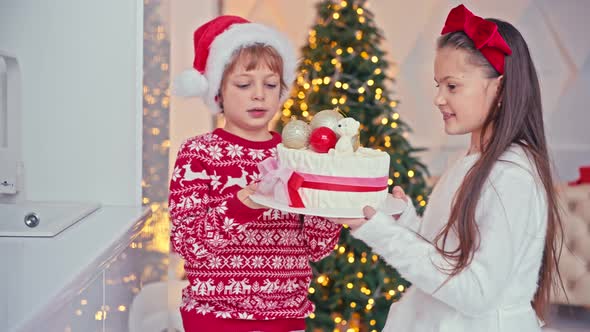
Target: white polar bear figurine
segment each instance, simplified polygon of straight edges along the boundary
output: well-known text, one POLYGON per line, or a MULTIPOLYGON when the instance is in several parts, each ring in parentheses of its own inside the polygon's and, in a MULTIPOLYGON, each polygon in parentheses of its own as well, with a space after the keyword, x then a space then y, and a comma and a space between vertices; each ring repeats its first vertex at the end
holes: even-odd
POLYGON ((349 118, 344 118, 338 121, 335 131, 340 137, 336 144, 335 149, 331 150, 331 153, 342 154, 350 154, 354 153, 354 148, 352 142, 353 142, 352 138, 357 134, 360 126, 359 122, 352 118, 348 117, 349 118))

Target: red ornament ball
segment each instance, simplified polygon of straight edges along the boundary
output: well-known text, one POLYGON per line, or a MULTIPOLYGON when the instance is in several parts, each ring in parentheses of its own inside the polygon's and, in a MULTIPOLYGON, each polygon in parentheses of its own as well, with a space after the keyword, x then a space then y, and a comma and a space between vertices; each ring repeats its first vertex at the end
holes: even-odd
POLYGON ((320 127, 313 130, 310 136, 309 144, 312 150, 319 153, 327 153, 330 149, 335 147, 338 139, 336 135, 333 130, 327 127, 320 127))

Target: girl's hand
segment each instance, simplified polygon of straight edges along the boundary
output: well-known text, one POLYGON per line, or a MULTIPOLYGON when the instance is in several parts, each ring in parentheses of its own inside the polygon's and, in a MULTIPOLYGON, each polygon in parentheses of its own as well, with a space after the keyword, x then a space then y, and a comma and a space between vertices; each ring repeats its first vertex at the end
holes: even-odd
POLYGON ((392 194, 394 198, 402 199, 406 202, 408 202, 409 198, 405 194, 404 190, 399 186, 395 186, 392 191, 392 194))
POLYGON ((249 185, 242 189, 237 192, 237 197, 242 203, 250 208, 255 209, 266 209, 267 207, 256 203, 249 197, 256 192, 257 183, 253 183, 249 185))
MULTIPOLYGON (((375 215, 376 211, 373 207, 369 206, 365 206, 363 209, 364 218, 329 218, 329 220, 337 224, 344 224, 348 225, 351 230, 355 230, 363 225, 367 222, 375 215)), ((395 186, 393 189, 392 194, 394 198, 402 199, 407 203, 409 199, 405 194, 405 193, 400 186, 395 186)), ((397 220, 400 215, 393 215, 393 218, 397 220)))
POLYGON ((365 224, 370 219, 375 215, 376 211, 373 207, 369 206, 365 206, 363 209, 364 218, 329 218, 329 220, 337 224, 343 224, 347 225, 353 231, 365 224))
MULTIPOLYGON (((408 196, 405 193, 403 189, 399 186, 395 186, 392 191, 392 195, 393 197, 398 199, 402 199, 407 203, 409 200, 408 196)), ((400 216, 399 214, 393 216, 395 220, 398 220, 400 216)))

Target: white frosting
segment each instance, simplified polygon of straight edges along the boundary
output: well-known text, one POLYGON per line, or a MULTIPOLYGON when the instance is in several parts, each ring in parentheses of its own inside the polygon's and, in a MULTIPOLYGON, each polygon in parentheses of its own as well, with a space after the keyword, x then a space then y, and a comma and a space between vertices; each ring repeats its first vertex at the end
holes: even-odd
MULTIPOLYGON (((387 153, 377 150, 365 148, 360 148, 352 155, 341 155, 326 153, 317 153, 310 150, 299 150, 286 148, 280 143, 277 148, 279 162, 281 166, 291 169, 296 172, 318 175, 348 177, 372 178, 385 177, 389 175, 390 157, 387 153)), ((377 206, 383 202, 387 196, 388 188, 375 192, 345 192, 300 188, 299 193, 306 207, 315 208, 352 208, 356 207, 361 208, 367 205, 377 206)))

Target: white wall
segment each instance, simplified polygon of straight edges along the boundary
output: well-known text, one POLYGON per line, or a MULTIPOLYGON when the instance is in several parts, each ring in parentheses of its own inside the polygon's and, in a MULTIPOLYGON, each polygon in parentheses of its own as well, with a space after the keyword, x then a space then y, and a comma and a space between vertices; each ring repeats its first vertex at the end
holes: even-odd
POLYGON ((141 200, 141 147, 143 7, 142 0, 114 0, 92 1, 67 0, 53 1, 18 0, 1 0, 0 5, 0 48, 16 55, 20 61, 22 76, 22 125, 23 159, 25 164, 27 181, 26 189, 28 200, 56 200, 97 201, 107 204, 137 205, 141 200))
MULTIPOLYGON (((573 0, 562 2, 547 0, 465 0, 465 5, 477 14, 487 17, 497 17, 511 22, 521 31, 528 43, 540 77, 547 133, 554 163, 561 180, 571 180, 577 178, 577 167, 590 164, 590 132, 587 128, 590 118, 587 95, 590 90, 590 40, 585 35, 590 28, 587 18, 590 14, 590 2, 586 0, 573 0)), ((445 168, 448 156, 465 147, 468 141, 466 136, 448 136, 444 133, 442 119, 432 102, 434 92, 433 69, 434 45, 449 10, 461 2, 453 0, 372 0, 367 3, 375 15, 376 24, 383 30, 385 38, 383 49, 388 52, 387 58, 393 65, 388 72, 397 80, 392 90, 400 101, 399 110, 403 120, 409 123, 414 132, 408 136, 414 146, 426 147, 430 150, 420 155, 435 176, 445 168)), ((297 46, 303 46, 306 41, 308 31, 316 17, 315 0, 224 0, 223 13, 240 15, 251 20, 273 25, 288 34, 297 46)), ((180 123, 189 118, 185 110, 172 107, 173 121, 180 123)), ((210 16, 191 11, 195 27, 205 22, 210 16)), ((194 119, 185 122, 194 130, 203 132, 210 129, 196 126, 194 119)), ((174 137, 179 129, 171 123, 172 147, 175 147, 174 137)), ((172 63, 174 67, 176 41, 173 37, 171 43, 173 51, 172 63)), ((214 4, 218 1, 209 0, 200 2, 201 7, 214 4)), ((178 23, 173 17, 171 21, 172 31, 178 23)), ((191 56, 193 49, 187 49, 191 56)))
MULTIPOLYGON (((192 67, 194 56, 193 33, 200 25, 217 16, 218 9, 216 1, 172 0, 170 4, 170 63, 171 82, 179 73, 192 67)), ((169 173, 173 171, 177 153, 180 145, 185 139, 213 130, 213 118, 205 105, 200 99, 171 96, 170 107, 170 149, 169 160, 170 164, 169 173)))

